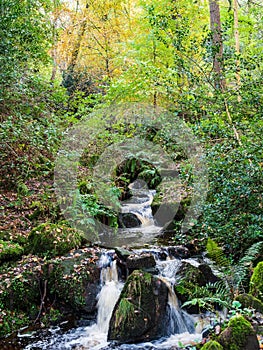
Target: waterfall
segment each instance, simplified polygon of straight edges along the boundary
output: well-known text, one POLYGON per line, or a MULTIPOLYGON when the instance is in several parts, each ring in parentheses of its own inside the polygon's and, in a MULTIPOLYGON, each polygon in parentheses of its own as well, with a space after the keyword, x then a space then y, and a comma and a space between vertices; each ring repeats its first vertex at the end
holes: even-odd
MULTIPOLYGON (((107 340, 107 335, 111 316, 124 284, 118 279, 117 262, 113 258, 115 251, 111 251, 105 251, 101 256, 99 263, 101 270, 100 279, 101 289, 97 297, 97 321, 93 325, 86 327, 79 327, 65 334, 61 335, 54 333, 48 340, 36 342, 26 347, 25 350, 33 350, 37 349, 46 350, 101 350, 112 349, 107 340)), ((117 349, 124 350, 132 350, 134 349, 143 350, 147 348, 156 349, 171 349, 180 344, 186 344, 190 341, 194 342, 201 340, 201 334, 194 334, 195 330, 194 325, 194 318, 181 309, 176 295, 174 291, 175 275, 180 265, 180 260, 167 258, 166 261, 159 260, 156 253, 156 266, 159 271, 158 276, 167 285, 169 293, 168 295, 167 314, 164 321, 165 337, 155 341, 138 344, 127 344, 119 345, 117 349)), ((137 250, 137 254, 145 252, 137 250)))
POLYGON ((151 204, 154 196, 156 192, 155 190, 149 190, 145 182, 141 180, 137 180, 129 185, 129 187, 132 193, 132 197, 122 203, 121 213, 131 213, 137 216, 141 223, 141 227, 144 228, 151 226, 154 226, 154 221, 151 208, 151 204))
POLYGON ((102 288, 98 296, 98 301, 97 306, 98 310, 97 321, 97 325, 99 330, 107 335, 111 315, 114 307, 119 297, 122 285, 118 280, 118 275, 116 263, 116 259, 110 264, 112 265, 102 269, 101 274, 101 278, 102 288))
POLYGON ((167 335, 179 334, 188 332, 189 333, 195 333, 194 321, 192 317, 188 315, 185 311, 181 310, 179 304, 178 299, 175 293, 171 287, 169 288, 168 305, 168 311, 167 315, 168 321, 167 335))

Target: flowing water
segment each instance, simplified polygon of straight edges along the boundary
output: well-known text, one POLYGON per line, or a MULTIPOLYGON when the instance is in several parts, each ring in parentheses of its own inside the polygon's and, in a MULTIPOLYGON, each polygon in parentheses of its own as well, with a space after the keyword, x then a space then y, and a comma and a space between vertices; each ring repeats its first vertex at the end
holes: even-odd
POLYGON ((96 324, 86 327, 80 327, 72 330, 65 334, 58 334, 55 328, 49 339, 36 342, 25 347, 24 350, 65 350, 69 349, 80 350, 118 349, 122 350, 163 349, 171 349, 182 344, 189 344, 197 342, 201 340, 201 333, 195 333, 194 318, 181 309, 176 295, 173 290, 172 286, 174 282, 172 271, 176 273, 181 261, 177 259, 169 259, 165 261, 161 261, 157 259, 157 268, 159 272, 158 276, 166 283, 169 291, 169 295, 167 309, 166 327, 167 331, 167 336, 161 339, 150 342, 138 344, 126 344, 115 346, 107 342, 107 335, 111 314, 123 287, 123 282, 119 281, 116 260, 112 260, 111 255, 106 253, 102 255, 99 262, 101 269, 101 289, 98 295, 98 300, 97 305, 98 311, 96 324))
MULTIPOLYGON (((166 336, 158 340, 141 344, 125 344, 116 346, 107 342, 107 336, 111 314, 118 299, 124 284, 119 280, 116 262, 112 257, 112 252, 106 252, 100 257, 99 265, 101 268, 101 277, 100 275, 101 288, 97 298, 97 322, 87 327, 79 327, 71 330, 64 334, 61 333, 58 327, 51 330, 51 334, 49 339, 39 341, 25 347, 24 350, 81 350, 118 349, 122 350, 157 349, 171 349, 182 344, 189 344, 201 341, 201 334, 195 332, 195 319, 180 308, 179 302, 175 293, 173 287, 177 280, 176 273, 181 264, 181 260, 169 257, 168 252, 166 260, 160 260, 158 254, 158 249, 150 251, 155 257, 158 277, 166 283, 169 291, 169 295, 165 321, 166 332, 166 336)), ((151 205, 155 192, 147 189, 141 181, 135 181, 130 187, 133 195, 130 200, 124 202, 122 206, 122 213, 132 213, 136 215, 142 224, 139 228, 125 229, 135 233, 139 231, 144 235, 156 233, 160 232, 160 227, 155 225, 151 209, 151 205)), ((134 250, 138 255, 146 250, 134 250)), ((195 261, 188 261, 195 264, 195 261)))

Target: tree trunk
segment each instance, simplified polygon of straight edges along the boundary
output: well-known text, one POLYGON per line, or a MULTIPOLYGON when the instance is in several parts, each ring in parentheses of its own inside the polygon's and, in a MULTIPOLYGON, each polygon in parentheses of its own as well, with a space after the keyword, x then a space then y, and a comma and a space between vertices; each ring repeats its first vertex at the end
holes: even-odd
POLYGON ((225 82, 222 76, 223 66, 223 43, 221 31, 221 22, 220 13, 219 0, 209 0, 210 20, 210 25, 212 33, 213 58, 213 68, 215 75, 215 80, 214 82, 215 88, 220 89, 223 91, 225 86, 225 82))
POLYGON ((237 0, 235 0, 233 1, 234 19, 234 29, 235 45, 236 57, 237 55, 236 64, 236 77, 238 93, 238 102, 242 101, 241 100, 241 97, 239 93, 240 85, 241 85, 240 74, 240 62, 239 58, 240 52, 239 30, 238 25, 238 4, 237 0))

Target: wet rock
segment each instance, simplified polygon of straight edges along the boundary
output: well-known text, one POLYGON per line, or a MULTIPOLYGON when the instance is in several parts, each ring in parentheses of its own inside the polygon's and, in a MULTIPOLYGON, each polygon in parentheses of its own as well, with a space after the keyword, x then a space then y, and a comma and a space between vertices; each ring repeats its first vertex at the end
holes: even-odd
POLYGON ((120 213, 118 219, 118 226, 121 228, 130 228, 139 227, 141 226, 141 222, 135 214, 131 213, 120 213))
POLYGON ((171 246, 167 248, 169 256, 176 258, 183 258, 185 259, 190 257, 190 255, 189 251, 186 247, 182 246, 171 246))
POLYGON ((242 306, 242 308, 252 308, 259 312, 263 314, 263 303, 258 299, 249 294, 244 294, 241 294, 236 297, 236 300, 240 302, 242 306))
POLYGON ((146 269, 151 268, 156 266, 156 262, 153 255, 149 253, 143 253, 139 255, 136 254, 132 255, 131 255, 127 258, 126 263, 127 268, 131 271, 138 269, 146 269))
POLYGON ((256 334, 253 329, 250 323, 242 316, 237 316, 232 318, 231 318, 226 329, 222 332, 218 338, 218 342, 223 346, 224 350, 233 350, 231 349, 240 350, 259 350, 259 343, 256 334))
MULTIPOLYGON (((208 283, 214 283, 220 280, 217 276, 215 276, 210 267, 206 264, 202 263, 195 266, 190 263, 185 261, 180 267, 177 273, 179 283, 175 286, 175 290, 178 297, 183 303, 191 299, 191 296, 195 290, 197 286, 201 287, 206 285, 208 283)), ((189 313, 199 313, 200 311, 198 305, 194 305, 186 308, 189 313)))
POLYGON ((108 340, 114 340, 119 343, 136 342, 143 342, 161 337, 164 333, 163 324, 163 320, 165 316, 166 308, 168 297, 168 289, 164 282, 148 273, 136 269, 129 277, 126 282, 119 299, 114 309, 110 322, 108 337, 108 340))

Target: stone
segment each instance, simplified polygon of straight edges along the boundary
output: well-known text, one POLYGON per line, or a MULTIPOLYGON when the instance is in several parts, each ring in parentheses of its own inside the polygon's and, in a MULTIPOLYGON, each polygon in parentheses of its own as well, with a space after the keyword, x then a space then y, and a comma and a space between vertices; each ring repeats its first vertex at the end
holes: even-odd
POLYGON ((242 316, 236 316, 231 318, 226 329, 222 332, 218 338, 218 342, 222 345, 224 350, 259 350, 259 343, 256 334, 253 329, 250 323, 242 316))
POLYGON ((182 246, 170 246, 167 248, 169 256, 171 256, 175 258, 181 258, 185 259, 190 257, 190 255, 189 251, 186 247, 182 246))
POLYGON ((235 300, 239 301, 241 304, 243 309, 244 308, 252 308, 259 312, 263 314, 263 303, 258 299, 249 294, 244 293, 237 296, 235 300))
POLYGON ((126 265, 129 270, 129 271, 139 269, 146 269, 151 268, 156 266, 156 262, 153 255, 150 253, 143 253, 139 255, 136 255, 138 254, 131 255, 127 258, 126 263, 126 265))
MULTIPOLYGON (((190 262, 184 261, 181 265, 176 275, 180 277, 177 285, 175 285, 175 290, 178 297, 183 303, 191 299, 191 296, 195 290, 197 286, 202 287, 209 283, 214 283, 220 280, 217 276, 214 275, 209 265, 202 263, 197 266, 193 266, 190 262)), ((194 305, 186 308, 187 312, 196 314, 200 312, 198 305, 194 305)))
POLYGON ((141 226, 141 222, 135 214, 131 213, 120 213, 118 219, 118 226, 121 228, 130 228, 139 227, 141 226))
POLYGON ((164 282, 148 273, 140 270, 135 270, 128 278, 114 309, 110 322, 108 336, 108 340, 113 340, 119 343, 140 342, 156 339, 164 335, 163 322, 166 312, 166 307, 168 299, 168 288, 164 282))

